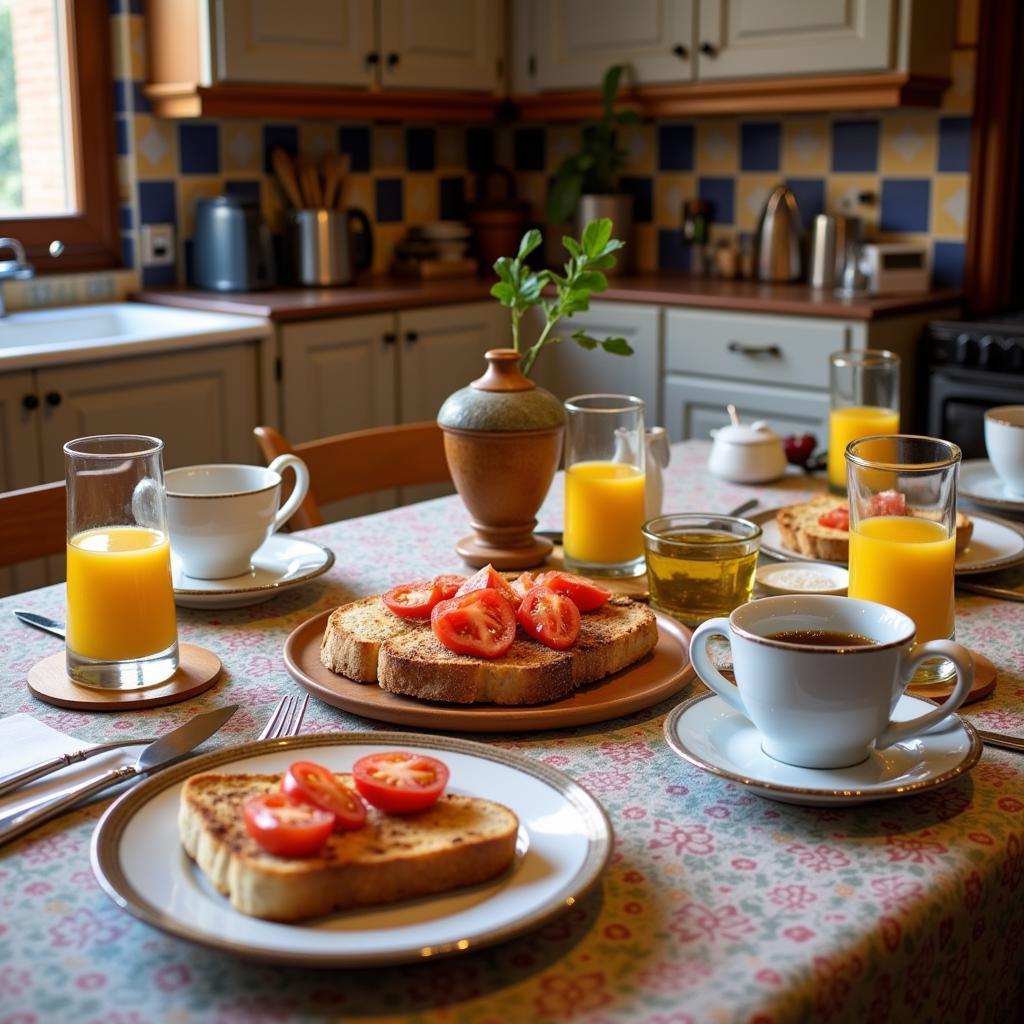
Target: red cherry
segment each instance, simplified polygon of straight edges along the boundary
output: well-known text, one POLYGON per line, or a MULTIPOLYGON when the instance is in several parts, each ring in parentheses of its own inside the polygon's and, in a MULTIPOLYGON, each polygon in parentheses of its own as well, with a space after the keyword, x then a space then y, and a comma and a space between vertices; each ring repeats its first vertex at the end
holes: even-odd
POLYGON ((811 433, 801 435, 789 435, 784 438, 783 443, 787 461, 792 464, 800 466, 805 466, 817 446, 817 440, 811 433))

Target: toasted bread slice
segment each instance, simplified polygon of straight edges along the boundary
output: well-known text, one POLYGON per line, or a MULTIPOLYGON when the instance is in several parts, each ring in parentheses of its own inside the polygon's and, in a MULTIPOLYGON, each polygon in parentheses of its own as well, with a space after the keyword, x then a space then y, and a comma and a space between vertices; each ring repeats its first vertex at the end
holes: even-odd
MULTIPOLYGON (((475 884, 495 877, 510 867, 515 857, 518 820, 513 811, 493 801, 445 793, 435 805, 419 813, 400 816, 386 815, 369 807, 367 824, 361 829, 332 835, 321 852, 306 858, 281 858, 267 853, 247 834, 241 808, 248 797, 279 788, 280 775, 210 774, 190 776, 182 790, 179 812, 179 833, 185 850, 212 883, 242 913, 274 921, 297 921, 344 909, 389 903, 475 884)), ((351 785, 348 774, 338 777, 351 785)))
POLYGON ((555 651, 520 634, 505 655, 491 660, 452 653, 439 642, 429 629, 395 636, 381 645, 378 675, 380 686, 387 691, 430 700, 458 703, 487 702, 504 705, 531 705, 559 699, 578 687, 596 681, 635 662, 653 649, 657 642, 657 624, 651 609, 626 597, 614 597, 596 612, 581 615, 580 635, 570 650, 555 651))
POLYGON ((321 645, 321 661, 328 669, 356 681, 371 683, 377 682, 377 667, 381 644, 385 641, 409 632, 423 631, 424 624, 413 620, 403 620, 387 610, 379 596, 372 596, 339 607, 331 614, 321 645))

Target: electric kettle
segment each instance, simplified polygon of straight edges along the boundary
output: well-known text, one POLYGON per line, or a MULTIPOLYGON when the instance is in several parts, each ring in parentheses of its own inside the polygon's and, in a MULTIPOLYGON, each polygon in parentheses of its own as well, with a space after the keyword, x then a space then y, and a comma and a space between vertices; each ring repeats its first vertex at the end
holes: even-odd
POLYGON ((761 280, 778 282, 800 280, 802 271, 800 241, 802 228, 800 215, 795 196, 785 185, 779 185, 771 193, 762 212, 756 236, 755 257, 756 275, 761 280))

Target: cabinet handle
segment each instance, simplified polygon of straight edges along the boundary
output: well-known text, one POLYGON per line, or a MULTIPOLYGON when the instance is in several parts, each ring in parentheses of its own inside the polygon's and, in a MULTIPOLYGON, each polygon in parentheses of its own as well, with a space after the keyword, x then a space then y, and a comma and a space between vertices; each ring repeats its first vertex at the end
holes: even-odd
POLYGON ((60 405, 62 401, 62 395, 58 392, 52 391, 45 395, 45 403, 52 408, 54 408, 60 405))
POLYGON ((739 341, 734 340, 729 342, 727 346, 727 350, 737 354, 754 357, 763 355, 773 357, 780 357, 782 353, 778 345, 773 344, 764 346, 746 345, 739 341))
POLYGON ((701 53, 708 57, 713 58, 718 56, 718 50, 716 46, 707 41, 702 41, 699 48, 701 53))
POLYGON ((685 59, 690 55, 687 47, 681 44, 677 44, 672 49, 672 53, 681 59, 685 59))
POLYGON ((33 411, 38 408, 40 403, 38 396, 32 393, 30 393, 23 396, 21 406, 27 411, 33 411))
POLYGON ((364 60, 367 67, 373 67, 380 63, 380 54, 375 51, 367 53, 364 60))
POLYGON ((399 53, 391 51, 387 55, 386 61, 389 69, 393 68, 399 64, 399 53))
POLYGON ((416 343, 419 339, 419 334, 415 331, 407 331, 405 337, 406 343, 416 343))
POLYGON ((386 332, 383 336, 383 340, 385 344, 391 345, 397 343, 397 334, 394 332, 386 332))

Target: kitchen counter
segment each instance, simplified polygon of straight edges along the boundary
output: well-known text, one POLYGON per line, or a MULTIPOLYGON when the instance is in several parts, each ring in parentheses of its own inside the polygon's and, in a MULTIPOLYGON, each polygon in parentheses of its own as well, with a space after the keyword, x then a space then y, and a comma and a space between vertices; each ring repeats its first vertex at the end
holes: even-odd
MULTIPOLYGON (((957 304, 963 293, 950 289, 933 291, 919 295, 884 296, 841 299, 828 290, 814 289, 807 285, 697 278, 680 273, 658 272, 611 279, 609 289, 595 298, 603 300, 769 314, 796 315, 868 321, 957 304)), ((373 277, 344 288, 301 288, 246 292, 222 293, 190 289, 146 289, 132 296, 138 301, 228 313, 257 315, 281 322, 487 300, 492 282, 491 278, 463 278, 428 281, 410 281, 387 277, 373 277)))

